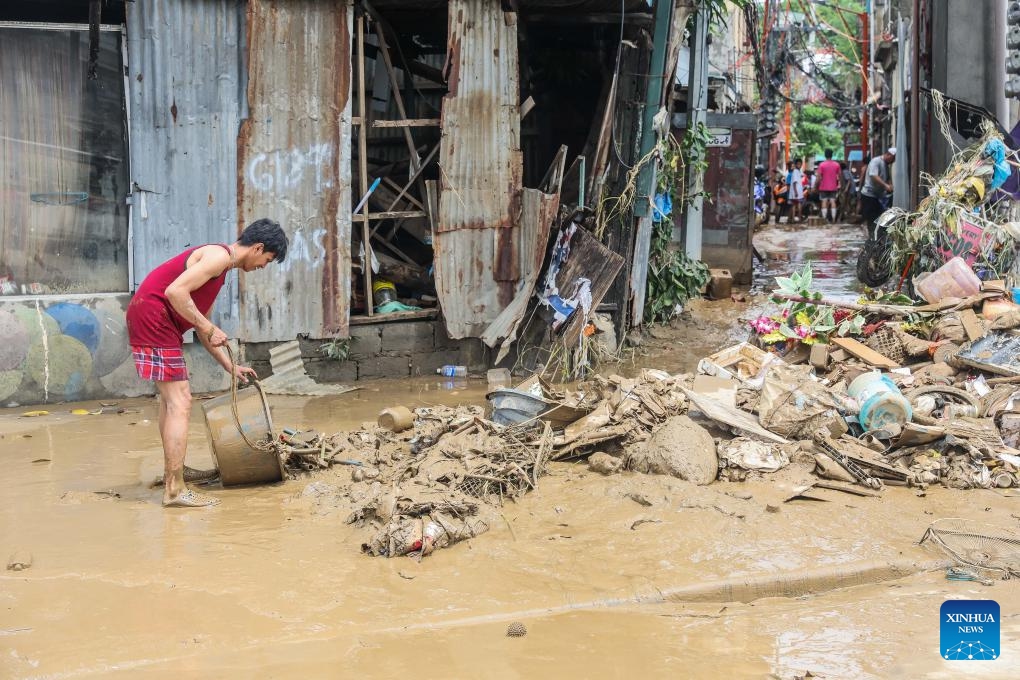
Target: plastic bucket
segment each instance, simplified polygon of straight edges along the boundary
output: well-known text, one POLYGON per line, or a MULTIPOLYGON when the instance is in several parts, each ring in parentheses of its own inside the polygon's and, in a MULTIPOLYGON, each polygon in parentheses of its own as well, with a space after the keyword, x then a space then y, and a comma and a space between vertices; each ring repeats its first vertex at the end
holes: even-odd
POLYGON ((876 371, 862 374, 853 380, 848 389, 848 394, 858 402, 860 409, 858 419, 865 431, 872 431, 884 428, 893 424, 904 425, 912 419, 911 405, 888 376, 876 371))
POLYGON ((548 410, 550 405, 542 399, 523 391, 505 388, 492 391, 486 395, 492 407, 492 421, 505 426, 532 420, 548 410))
MULTIPOLYGON (((282 462, 274 451, 264 451, 250 447, 237 428, 231 406, 231 393, 203 402, 203 410, 211 452, 224 486, 278 482, 285 478, 285 473, 282 462)), ((268 406, 260 390, 254 386, 236 391, 238 419, 247 438, 256 443, 272 435, 272 424, 268 406)))
POLYGON ((397 433, 410 429, 413 425, 414 417, 413 413, 407 408, 403 406, 397 406, 384 409, 379 413, 377 420, 377 424, 381 427, 391 431, 397 433))

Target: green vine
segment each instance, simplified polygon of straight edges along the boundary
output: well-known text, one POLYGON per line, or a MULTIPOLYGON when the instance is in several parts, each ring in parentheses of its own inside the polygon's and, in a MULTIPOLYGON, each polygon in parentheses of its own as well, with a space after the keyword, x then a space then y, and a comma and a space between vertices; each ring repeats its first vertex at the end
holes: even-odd
MULTIPOLYGON (((672 244, 673 219, 668 215, 654 223, 650 248, 644 316, 645 323, 666 322, 675 315, 678 307, 700 293, 710 278, 707 265, 690 257, 672 244)), ((657 194, 669 197, 673 210, 682 210, 688 207, 700 193, 688 192, 690 176, 703 177, 708 167, 707 148, 712 135, 705 123, 698 123, 688 128, 681 143, 668 135, 660 144, 661 163, 657 177, 657 194)), ((700 195, 707 198, 707 194, 702 191, 700 195)))

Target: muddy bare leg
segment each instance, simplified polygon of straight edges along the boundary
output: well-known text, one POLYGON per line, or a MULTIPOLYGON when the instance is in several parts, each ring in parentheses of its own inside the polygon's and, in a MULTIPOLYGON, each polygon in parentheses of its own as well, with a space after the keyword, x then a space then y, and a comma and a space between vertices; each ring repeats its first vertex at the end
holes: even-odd
POLYGON ((186 455, 191 406, 191 395, 188 381, 158 381, 156 385, 160 395, 159 428, 164 450, 164 503, 170 502, 186 490, 183 476, 184 460, 186 455))

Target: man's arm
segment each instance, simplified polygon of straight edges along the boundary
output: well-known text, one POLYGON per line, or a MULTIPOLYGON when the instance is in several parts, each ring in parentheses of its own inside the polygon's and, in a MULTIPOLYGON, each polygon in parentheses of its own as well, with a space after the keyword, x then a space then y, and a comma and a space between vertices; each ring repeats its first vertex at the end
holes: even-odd
POLYGON ((893 186, 891 182, 887 182, 881 178, 879 174, 871 174, 870 177, 874 182, 876 182, 885 188, 886 192, 893 192, 893 186))
MULTIPOLYGON (((207 335, 196 332, 196 336, 206 350, 223 368, 226 372, 230 373, 247 384, 249 375, 253 378, 257 377, 255 370, 249 367, 238 364, 232 364, 226 350, 226 344, 222 349, 212 345, 207 335)), ((207 318, 211 317, 212 305, 205 311, 204 316, 207 318)))
POLYGON ((208 340, 213 347, 223 346, 227 341, 226 335, 206 318, 197 307, 191 297, 192 293, 210 280, 221 275, 230 264, 230 255, 219 246, 210 246, 199 250, 200 258, 168 286, 165 293, 173 308, 178 314, 192 324, 203 343, 208 340))
MULTIPOLYGON (((873 168, 869 163, 868 169, 868 173, 872 181, 875 182, 884 187, 886 192, 892 192, 893 188, 892 181, 888 182, 882 178, 882 172, 881 165, 875 164, 873 168)), ((881 161, 881 158, 876 158, 875 161, 881 161)))

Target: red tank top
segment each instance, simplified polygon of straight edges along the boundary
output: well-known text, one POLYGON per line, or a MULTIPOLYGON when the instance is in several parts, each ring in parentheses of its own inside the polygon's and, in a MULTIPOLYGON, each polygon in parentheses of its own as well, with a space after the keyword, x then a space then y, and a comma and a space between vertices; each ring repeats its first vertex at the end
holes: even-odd
MULTIPOLYGON (((142 282, 128 306, 126 316, 129 343, 133 345, 160 348, 176 348, 183 346, 183 334, 194 326, 174 310, 165 293, 167 287, 185 271, 188 258, 199 246, 185 251, 155 268, 142 282)), ((219 276, 210 280, 191 293, 191 297, 199 311, 204 314, 210 309, 218 293, 223 286, 228 268, 219 276)), ((225 249, 230 253, 228 245, 218 244, 225 249)))

